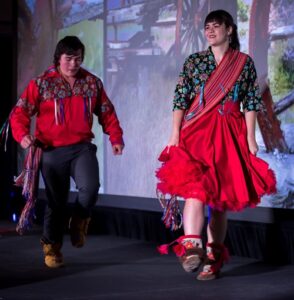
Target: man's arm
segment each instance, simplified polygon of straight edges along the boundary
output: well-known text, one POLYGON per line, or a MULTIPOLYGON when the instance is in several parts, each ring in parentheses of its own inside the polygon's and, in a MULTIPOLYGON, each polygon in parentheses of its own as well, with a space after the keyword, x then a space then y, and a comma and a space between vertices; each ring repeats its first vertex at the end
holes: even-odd
POLYGON ((114 155, 121 155, 124 147, 123 135, 123 131, 121 127, 113 105, 109 99, 103 87, 102 82, 99 88, 100 88, 100 96, 98 100, 98 105, 95 112, 98 116, 98 120, 102 127, 104 133, 109 135, 109 139, 112 145, 114 155))
POLYGON ((30 131, 31 117, 37 112, 38 94, 38 89, 34 80, 32 80, 26 88, 22 94, 13 110, 10 115, 10 119, 9 119, 12 131, 12 135, 17 142, 20 143, 21 147, 25 149, 32 145, 34 141, 34 136, 30 135, 30 131))

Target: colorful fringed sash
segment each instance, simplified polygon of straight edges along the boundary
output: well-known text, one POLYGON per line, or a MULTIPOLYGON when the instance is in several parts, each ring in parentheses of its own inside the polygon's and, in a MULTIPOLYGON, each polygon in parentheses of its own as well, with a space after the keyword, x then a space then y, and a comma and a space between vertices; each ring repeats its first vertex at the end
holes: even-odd
MULTIPOLYGON (((37 197, 37 193, 39 180, 39 167, 41 159, 42 153, 41 145, 39 141, 35 140, 34 145, 30 146, 24 162, 24 167, 21 173, 15 180, 15 185, 22 187, 22 194, 26 200, 26 203, 23 209, 17 225, 15 230, 20 234, 22 234, 31 226, 34 214, 34 209, 37 197)), ((6 145, 8 137, 9 127, 9 120, 13 110, 10 115, 1 128, 0 133, 0 146, 4 140, 4 148, 6 152, 6 145)))
POLYGON ((166 228, 170 228, 173 232, 181 228, 183 223, 183 218, 178 200, 176 196, 172 196, 171 198, 167 199, 165 197, 157 188, 157 197, 163 210, 163 213, 162 220, 166 227, 166 228))
POLYGON ((37 197, 37 192, 39 180, 39 166, 41 158, 42 152, 41 148, 35 144, 35 145, 30 146, 27 155, 25 159, 24 168, 20 175, 15 179, 15 186, 22 186, 22 195, 26 198, 26 203, 23 209, 17 225, 16 230, 19 234, 23 234, 30 226, 32 222, 34 213, 34 209, 37 197))
POLYGON ((233 87, 237 80, 246 63, 247 55, 231 48, 230 47, 224 56, 221 62, 215 70, 210 76, 204 85, 201 86, 201 91, 202 92, 198 93, 189 109, 186 113, 183 121, 182 128, 183 130, 192 124, 221 101, 233 87))

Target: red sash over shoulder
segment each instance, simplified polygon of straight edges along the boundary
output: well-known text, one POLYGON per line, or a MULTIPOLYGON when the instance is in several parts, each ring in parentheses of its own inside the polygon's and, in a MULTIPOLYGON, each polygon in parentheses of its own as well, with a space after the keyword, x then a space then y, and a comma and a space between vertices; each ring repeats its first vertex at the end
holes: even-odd
POLYGON ((186 112, 184 120, 183 119, 182 129, 186 128, 197 120, 204 114, 210 110, 222 100, 227 94, 231 89, 237 80, 246 62, 247 55, 231 48, 229 48, 223 58, 221 62, 210 76, 205 84, 204 90, 200 93, 198 93, 188 111, 186 112))

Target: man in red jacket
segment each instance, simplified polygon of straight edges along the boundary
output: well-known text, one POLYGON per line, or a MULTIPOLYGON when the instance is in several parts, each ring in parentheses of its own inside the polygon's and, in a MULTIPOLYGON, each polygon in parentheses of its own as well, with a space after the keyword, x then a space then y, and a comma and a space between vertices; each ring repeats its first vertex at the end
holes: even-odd
POLYGON ((109 135, 114 155, 122 155, 124 144, 122 137, 122 131, 113 105, 106 95, 101 80, 81 67, 85 51, 85 47, 76 36, 67 36, 58 42, 54 56, 54 65, 50 67, 41 75, 30 81, 17 103, 10 117, 10 121, 13 137, 25 149, 34 144, 37 139, 43 150, 40 168, 44 181, 48 201, 44 218, 44 228, 41 240, 45 257, 45 264, 52 269, 63 265, 63 257, 61 251, 64 232, 63 228, 66 204, 70 185, 70 177, 74 178, 78 191, 78 195, 73 215, 69 226, 72 244, 76 247, 83 247, 90 218, 91 209, 95 204, 99 187, 99 177, 98 162, 96 156, 97 147, 90 142, 94 136, 91 130, 93 121, 93 114, 97 115, 104 132, 109 135), (34 136, 30 134, 31 117, 36 115, 36 127, 34 136))

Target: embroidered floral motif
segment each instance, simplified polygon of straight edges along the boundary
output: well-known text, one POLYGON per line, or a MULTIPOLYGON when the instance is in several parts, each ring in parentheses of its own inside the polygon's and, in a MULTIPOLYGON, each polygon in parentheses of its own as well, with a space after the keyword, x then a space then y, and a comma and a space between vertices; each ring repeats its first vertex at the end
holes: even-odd
MULTIPOLYGON (((173 102, 173 110, 182 109, 188 109, 193 101, 197 93, 200 93, 202 84, 204 84, 216 67, 216 63, 212 52, 209 47, 208 50, 190 55, 185 61, 182 72, 180 73, 178 82, 176 86, 173 102)), ((249 111, 258 111, 262 108, 261 97, 257 81, 257 76, 253 61, 248 55, 244 68, 235 84, 226 96, 221 103, 223 104, 227 101, 231 101, 237 98, 242 102, 243 108, 249 111), (235 87, 238 86, 237 93, 235 87)))
MULTIPOLYGON (((83 99, 84 113, 84 119, 92 125, 92 115, 95 103, 96 102, 92 100, 99 98, 100 91, 103 87, 102 83, 100 79, 90 74, 84 74, 82 69, 81 72, 83 73, 76 80, 73 89, 71 89, 70 85, 60 76, 54 67, 47 69, 47 71, 40 76, 35 79, 35 82, 38 88, 40 97, 40 102, 49 101, 54 102, 54 116, 56 125, 62 125, 65 121, 65 109, 66 103, 72 96, 76 96, 83 99), (47 75, 53 72, 54 74, 50 76, 47 75)), ((102 108, 103 111, 108 111, 109 107, 105 103, 105 107, 102 108)))
POLYGON ((110 110, 110 107, 108 103, 103 103, 101 106, 101 112, 104 113, 110 110))
MULTIPOLYGON (((69 84, 65 82, 61 77, 47 77, 43 74, 36 78, 35 82, 39 89, 39 93, 41 97, 41 101, 53 101, 57 99, 62 99, 67 98, 72 96, 72 95, 85 97, 89 98, 96 97, 98 93, 99 86, 97 83, 97 78, 89 75, 84 78, 78 79, 76 81, 72 91, 69 84)), ((47 71, 48 73, 52 72, 56 69, 52 68, 47 71)))
POLYGON ((184 241, 183 243, 185 248, 188 249, 193 249, 195 247, 192 241, 184 241))
POLYGON ((16 105, 18 107, 24 108, 28 113, 30 116, 34 115, 35 111, 36 113, 35 106, 28 102, 28 99, 24 98, 19 98, 19 99, 16 105))

